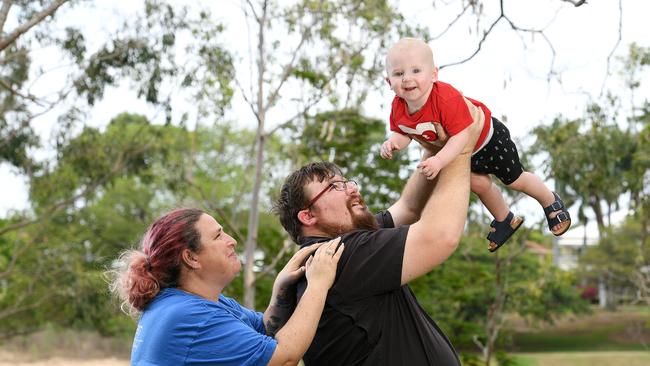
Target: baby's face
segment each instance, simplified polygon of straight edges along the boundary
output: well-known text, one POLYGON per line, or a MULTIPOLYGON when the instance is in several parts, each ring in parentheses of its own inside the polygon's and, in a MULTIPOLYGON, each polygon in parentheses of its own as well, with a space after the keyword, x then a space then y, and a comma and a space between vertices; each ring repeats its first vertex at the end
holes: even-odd
POLYGON ((419 109, 427 100, 432 87, 433 83, 437 78, 437 70, 434 66, 431 52, 427 45, 423 43, 408 42, 408 43, 397 44, 390 49, 387 59, 387 81, 396 95, 404 99, 409 106, 410 110, 414 108, 419 109))

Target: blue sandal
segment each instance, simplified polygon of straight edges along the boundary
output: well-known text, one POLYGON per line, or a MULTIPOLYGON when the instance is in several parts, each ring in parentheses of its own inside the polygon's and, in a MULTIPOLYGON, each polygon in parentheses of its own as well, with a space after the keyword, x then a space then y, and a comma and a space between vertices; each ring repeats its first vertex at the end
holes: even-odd
POLYGON ((493 220, 489 226, 496 229, 488 233, 487 238, 491 242, 487 245, 490 252, 494 252, 504 244, 518 229, 524 223, 524 218, 515 215, 511 212, 509 212, 506 218, 502 221, 493 220))
POLYGON ((570 228, 571 224, 571 220, 570 215, 564 204, 563 200, 556 194, 558 193, 553 192, 555 200, 552 204, 544 208, 544 211, 546 216, 549 229, 555 236, 559 236, 563 234, 570 228), (568 220, 569 224, 562 231, 558 232, 553 232, 552 228, 557 225, 568 220), (554 218, 550 218, 550 214, 556 211, 561 211, 554 218))

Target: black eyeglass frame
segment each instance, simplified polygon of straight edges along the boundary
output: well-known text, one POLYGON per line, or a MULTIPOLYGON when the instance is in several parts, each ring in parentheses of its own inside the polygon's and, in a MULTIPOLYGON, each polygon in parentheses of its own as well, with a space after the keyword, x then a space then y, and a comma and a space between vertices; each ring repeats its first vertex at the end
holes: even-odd
POLYGON ((339 191, 344 191, 348 189, 348 183, 352 183, 353 186, 358 187, 358 183, 353 180, 338 180, 329 183, 325 188, 316 195, 304 206, 303 206, 302 210, 308 209, 319 199, 327 192, 332 189, 339 191), (337 183, 343 183, 343 186, 341 188, 337 188, 337 183))

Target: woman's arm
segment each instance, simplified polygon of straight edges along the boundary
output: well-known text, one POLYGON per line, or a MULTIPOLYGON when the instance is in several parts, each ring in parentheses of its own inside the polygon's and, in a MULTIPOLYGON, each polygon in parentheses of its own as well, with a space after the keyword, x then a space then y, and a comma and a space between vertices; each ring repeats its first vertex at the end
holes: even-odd
MULTIPOLYGON (((324 306, 327 294, 335 279, 337 265, 344 247, 344 243, 337 247, 340 237, 318 247, 314 256, 309 259, 304 267, 308 282, 307 287, 293 314, 284 325, 279 328, 275 334, 277 345, 269 364, 274 366, 279 365, 294 365, 298 363, 313 340, 324 306)), ((294 266, 293 260, 295 256, 286 266, 294 266)), ((303 253, 298 252, 301 259, 307 256, 303 253)), ((296 271, 288 271, 293 274, 296 271)), ((310 247, 301 249, 302 251, 310 247)), ((267 317, 265 312, 265 322, 267 317)), ((269 314, 271 319, 273 315, 269 314)))

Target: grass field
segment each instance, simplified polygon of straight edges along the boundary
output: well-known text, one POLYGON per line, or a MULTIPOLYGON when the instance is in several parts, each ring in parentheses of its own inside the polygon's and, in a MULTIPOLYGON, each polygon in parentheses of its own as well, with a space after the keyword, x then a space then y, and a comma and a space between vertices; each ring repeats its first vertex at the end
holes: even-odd
POLYGON ((650 352, 650 310, 646 307, 630 307, 620 309, 616 312, 609 312, 595 307, 592 314, 584 316, 561 319, 553 325, 542 326, 534 328, 515 323, 515 331, 513 335, 514 344, 510 352, 573 352, 582 351, 586 352, 599 351, 641 351, 650 352))
POLYGON ((520 366, 646 366, 650 365, 650 350, 648 351, 603 352, 557 352, 535 353, 516 354, 516 359, 520 366))
MULTIPOLYGON (((609 312, 594 307, 592 315, 560 319, 553 325, 530 326, 519 319, 513 318, 508 325, 514 329, 513 337, 514 345, 506 351, 518 361, 517 366, 650 366, 650 307, 630 307, 620 309, 616 312, 609 312)), ((103 338, 91 332, 49 329, 29 336, 15 339, 0 345, 0 366, 46 366, 125 366, 129 364, 130 340, 120 340, 103 338)))

